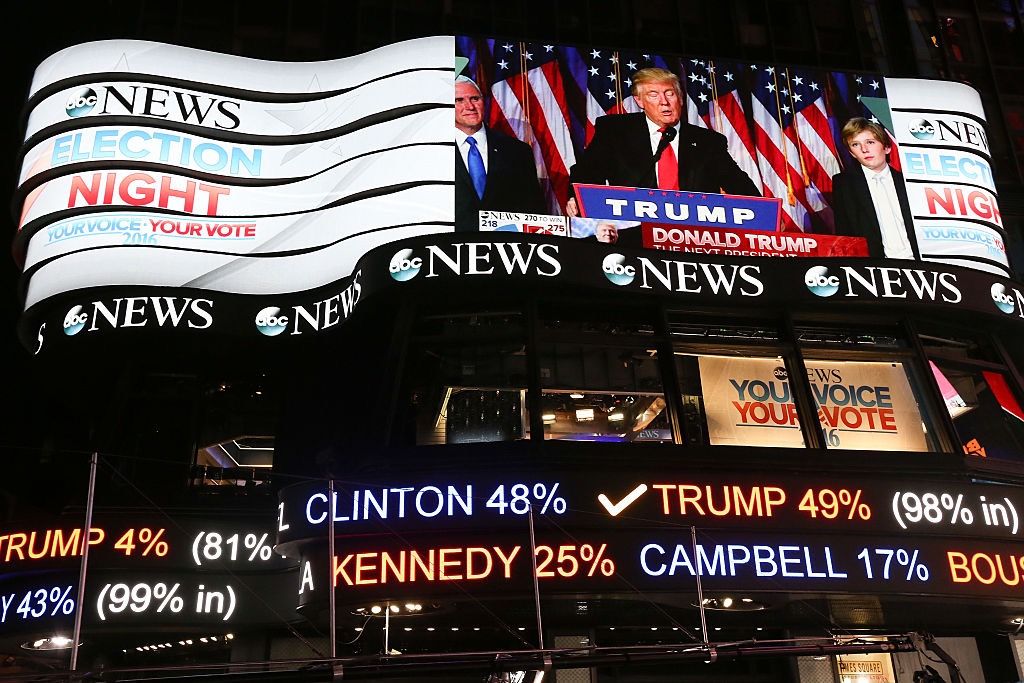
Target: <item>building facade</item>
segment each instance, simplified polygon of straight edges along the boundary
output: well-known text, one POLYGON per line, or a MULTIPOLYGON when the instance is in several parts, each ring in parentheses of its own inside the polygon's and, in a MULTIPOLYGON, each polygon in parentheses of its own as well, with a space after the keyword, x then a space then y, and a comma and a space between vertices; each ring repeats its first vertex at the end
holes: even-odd
POLYGON ((196 674, 326 681, 328 676, 510 681, 552 667, 555 680, 911 681, 928 666, 966 681, 1021 679, 1020 523, 1024 417, 1019 336, 1024 319, 1024 286, 1019 284, 1022 162, 1020 3, 735 2, 713 8, 701 3, 377 3, 202 7, 143 4, 39 55, 19 138, 13 240, 19 276, 17 375, 29 394, 12 430, 0 553, 1 636, 12 677, 66 670, 73 629, 80 628, 77 665, 113 677, 196 674), (724 133, 731 157, 759 188, 754 199, 707 191, 633 195, 629 188, 573 187, 570 170, 586 156, 599 118, 643 111, 630 97, 632 72, 654 65, 678 75, 682 123, 724 133), (531 144, 546 212, 488 211, 475 232, 454 231, 450 88, 459 74, 478 83, 487 128, 531 144), (859 171, 840 130, 851 117, 875 118, 895 143, 890 162, 906 176, 916 258, 886 258, 837 224, 832 179, 839 169, 859 171), (158 47, 111 43, 49 55, 93 37, 157 41, 158 47), (617 220, 617 242, 597 239, 598 222, 617 220), (562 215, 572 195, 589 221, 562 215))

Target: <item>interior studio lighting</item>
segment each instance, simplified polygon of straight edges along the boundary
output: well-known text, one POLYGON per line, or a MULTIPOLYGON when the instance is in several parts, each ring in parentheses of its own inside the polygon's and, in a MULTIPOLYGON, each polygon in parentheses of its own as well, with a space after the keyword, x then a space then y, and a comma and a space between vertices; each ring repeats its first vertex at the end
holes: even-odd
MULTIPOLYGON (((735 598, 731 596, 723 596, 721 597, 714 597, 704 598, 700 604, 705 610, 732 611, 757 611, 766 609, 767 605, 756 601, 748 597, 735 598)), ((695 607, 699 605, 694 604, 695 607)))
MULTIPOLYGON (((365 616, 368 614, 375 616, 384 616, 385 612, 391 616, 405 616, 422 613, 424 609, 423 604, 411 601, 400 604, 393 604, 361 606, 353 608, 350 612, 357 616, 365 616)), ((432 604, 427 606, 429 611, 437 611, 441 606, 436 604, 432 604)))
POLYGON ((72 639, 61 635, 50 636, 21 644, 21 648, 28 650, 43 651, 61 650, 70 648, 72 643, 72 639))

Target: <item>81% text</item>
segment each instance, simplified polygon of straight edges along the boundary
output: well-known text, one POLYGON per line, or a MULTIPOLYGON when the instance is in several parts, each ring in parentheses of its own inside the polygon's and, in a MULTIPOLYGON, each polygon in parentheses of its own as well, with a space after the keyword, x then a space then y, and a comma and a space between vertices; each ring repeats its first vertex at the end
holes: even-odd
POLYGON ((268 533, 264 533, 260 536, 254 533, 241 534, 237 533, 226 537, 220 533, 211 531, 200 531, 192 543, 193 559, 197 566, 202 566, 203 560, 212 561, 226 560, 233 562, 241 560, 245 562, 268 561, 272 559, 273 553, 272 547, 268 543, 268 533))

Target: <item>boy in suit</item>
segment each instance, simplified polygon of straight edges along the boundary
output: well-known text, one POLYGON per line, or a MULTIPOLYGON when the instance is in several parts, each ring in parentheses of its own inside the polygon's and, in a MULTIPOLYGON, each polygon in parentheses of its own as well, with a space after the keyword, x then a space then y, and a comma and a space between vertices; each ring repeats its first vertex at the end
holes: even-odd
POLYGON ((903 174, 889 166, 887 156, 892 148, 888 135, 881 125, 860 117, 849 120, 842 129, 842 140, 859 165, 845 170, 833 176, 833 204, 837 234, 866 237, 870 257, 897 259, 920 259, 919 252, 903 174))

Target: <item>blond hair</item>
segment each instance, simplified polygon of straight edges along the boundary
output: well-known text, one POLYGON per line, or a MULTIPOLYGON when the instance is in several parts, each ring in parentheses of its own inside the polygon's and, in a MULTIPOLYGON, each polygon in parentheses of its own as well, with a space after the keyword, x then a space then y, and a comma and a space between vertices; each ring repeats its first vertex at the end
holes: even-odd
POLYGON ((885 128, 878 123, 874 122, 862 117, 856 117, 848 120, 842 129, 841 134, 842 140, 845 146, 849 147, 850 141, 855 137, 865 131, 869 132, 885 147, 891 147, 891 141, 885 128))
POLYGON ((662 68, 654 67, 649 67, 640 70, 635 73, 632 78, 632 86, 631 91, 633 95, 639 97, 640 90, 640 86, 647 84, 659 83, 663 83, 667 82, 672 83, 677 92, 681 93, 680 81, 677 75, 670 71, 662 68))

